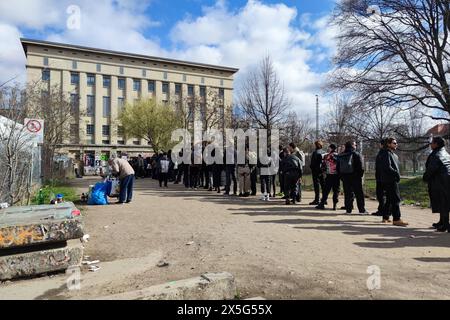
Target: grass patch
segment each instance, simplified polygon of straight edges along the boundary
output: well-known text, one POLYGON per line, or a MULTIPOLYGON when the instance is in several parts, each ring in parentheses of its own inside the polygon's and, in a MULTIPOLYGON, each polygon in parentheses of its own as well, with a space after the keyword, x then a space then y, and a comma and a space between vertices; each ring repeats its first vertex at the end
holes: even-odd
MULTIPOLYGON (((428 192, 427 184, 423 181, 421 177, 415 177, 413 178, 405 178, 400 181, 399 190, 400 188, 400 194, 404 204, 407 205, 419 205, 424 208, 428 208, 430 206, 430 202, 428 192)), ((366 178, 364 187, 367 196, 376 197, 376 180, 373 178, 366 178)))
MULTIPOLYGON (((44 204, 50 204, 50 203, 52 196, 56 196, 56 194, 63 194, 64 196, 64 200, 70 202, 75 202, 79 200, 81 198, 77 194, 75 190, 75 188, 67 186, 68 185, 58 184, 53 183, 55 184, 43 186, 42 190, 44 197, 44 204)), ((32 200, 32 205, 37 205, 38 201, 39 189, 35 194, 32 200)))

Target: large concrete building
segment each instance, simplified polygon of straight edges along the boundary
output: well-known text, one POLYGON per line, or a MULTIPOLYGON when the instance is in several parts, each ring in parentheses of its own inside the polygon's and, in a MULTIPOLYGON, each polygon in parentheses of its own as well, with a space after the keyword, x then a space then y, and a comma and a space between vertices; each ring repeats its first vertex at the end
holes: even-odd
MULTIPOLYGON (((79 115, 70 125, 70 135, 62 143, 60 151, 74 158, 82 159, 89 166, 93 161, 108 158, 112 153, 134 155, 140 153, 147 154, 152 152, 151 146, 144 140, 125 136, 117 120, 120 111, 126 103, 132 103, 141 98, 152 98, 161 103, 165 103, 169 105, 186 104, 185 108, 194 108, 189 104, 199 100, 203 107, 208 105, 208 96, 215 95, 214 103, 220 102, 221 108, 216 109, 218 118, 224 121, 231 108, 233 97, 233 78, 238 69, 121 52, 36 40, 20 39, 27 58, 27 82, 32 83, 38 82, 44 87, 61 86, 63 93, 71 100, 79 115)), ((202 118, 202 114, 195 111, 190 120, 202 118)))

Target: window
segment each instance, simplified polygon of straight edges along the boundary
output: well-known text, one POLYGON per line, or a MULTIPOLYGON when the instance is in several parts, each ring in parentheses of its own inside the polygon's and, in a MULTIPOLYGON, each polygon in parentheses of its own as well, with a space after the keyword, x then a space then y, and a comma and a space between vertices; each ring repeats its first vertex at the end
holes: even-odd
POLYGON ((175 84, 175 94, 177 95, 181 95, 182 87, 182 85, 180 84, 175 84))
POLYGON ((168 78, 168 74, 169 73, 165 72, 163 74, 164 79, 167 80, 168 78))
POLYGON ((205 78, 203 77, 201 77, 201 83, 204 84, 205 82, 205 78))
POLYGON ((133 144, 136 145, 140 145, 141 144, 140 141, 133 141, 133 144))
POLYGON ((111 144, 110 143, 110 140, 102 140, 102 144, 107 145, 111 144))
POLYGON ((49 58, 48 57, 44 57, 43 60, 43 62, 44 66, 48 66, 49 64, 49 58))
POLYGON ((110 134, 110 126, 108 125, 103 125, 102 128, 102 132, 103 136, 109 136, 110 134))
POLYGON ((123 97, 119 97, 118 100, 118 109, 120 113, 123 110, 124 106, 124 99, 123 97))
POLYGON ((183 82, 186 82, 187 81, 187 77, 184 73, 183 78, 183 82))
POLYGON ((168 94, 169 92, 169 83, 164 82, 163 84, 162 82, 162 91, 164 94, 168 94))
POLYGON ((97 64, 96 67, 97 72, 101 72, 101 64, 97 64))
POLYGON ((79 100, 78 95, 79 94, 70 94, 70 98, 71 112, 72 115, 76 115, 78 111, 79 100))
POLYGON ((120 90, 124 90, 125 88, 126 83, 125 78, 119 78, 118 81, 118 89, 120 90))
POLYGON ((50 70, 48 69, 43 69, 42 72, 42 81, 50 81, 50 70))
POLYGON ((118 136, 123 137, 124 135, 124 127, 122 126, 118 126, 118 133, 117 131, 118 136))
POLYGON ((123 140, 119 140, 116 142, 120 145, 124 145, 125 143, 125 141, 123 140))
POLYGON ((77 62, 78 61, 74 60, 72 62, 72 69, 76 70, 77 68, 77 62))
POLYGON ((89 135, 93 135, 95 133, 95 129, 94 125, 90 124, 88 124, 86 128, 86 134, 89 135))
POLYGON ((103 99, 103 117, 109 117, 111 112, 109 111, 111 110, 110 105, 110 97, 104 96, 103 99))
POLYGON ((95 114, 95 96, 93 95, 88 95, 87 98, 87 116, 94 116, 95 114))
POLYGON ((155 81, 152 80, 148 82, 148 91, 151 92, 155 92, 155 81))
POLYGON ((141 81, 136 79, 134 79, 133 82, 133 90, 136 91, 140 91, 141 89, 141 81))
POLYGON ((145 77, 146 77, 147 72, 146 71, 144 68, 142 71, 142 76, 145 77))
POLYGON ((79 85, 79 73, 73 72, 71 74, 71 84, 74 85, 79 85))
POLYGON ((200 96, 202 97, 206 97, 206 87, 202 86, 200 88, 200 96))
POLYGON ((94 86, 95 84, 95 75, 93 74, 88 74, 87 77, 87 85, 90 86, 94 86))
POLYGON ((220 85, 223 86, 224 86, 224 81, 222 78, 220 81, 220 85))
POLYGON ((194 95, 194 86, 190 85, 188 87, 188 95, 189 97, 193 97, 194 95))
POLYGON ((224 90, 225 89, 221 88, 219 90, 219 97, 222 98, 224 97, 224 90))
POLYGON ((103 76, 103 87, 105 88, 109 88, 111 83, 111 77, 109 76, 103 76))
POLYGON ((203 103, 201 103, 200 106, 200 115, 201 119, 199 120, 204 121, 205 121, 206 117, 206 105, 203 103))
POLYGON ((120 67, 119 70, 119 72, 122 76, 124 73, 124 67, 120 67))

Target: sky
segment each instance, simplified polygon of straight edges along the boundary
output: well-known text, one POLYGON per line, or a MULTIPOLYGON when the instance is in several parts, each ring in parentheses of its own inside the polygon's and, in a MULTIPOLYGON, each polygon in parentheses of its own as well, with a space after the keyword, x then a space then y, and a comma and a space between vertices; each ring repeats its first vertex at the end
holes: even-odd
POLYGON ((333 9, 334 0, 159 0, 0 0, 0 84, 14 77, 17 82, 25 82, 25 58, 19 39, 23 37, 156 56, 240 68, 235 78, 235 97, 238 93, 240 85, 247 75, 265 56, 270 55, 279 76, 292 103, 292 109, 305 118, 315 113, 315 94, 320 96, 322 113, 326 112, 329 103, 323 89, 326 77, 332 68, 331 59, 336 49, 335 39, 336 31, 328 25, 329 17, 333 9))

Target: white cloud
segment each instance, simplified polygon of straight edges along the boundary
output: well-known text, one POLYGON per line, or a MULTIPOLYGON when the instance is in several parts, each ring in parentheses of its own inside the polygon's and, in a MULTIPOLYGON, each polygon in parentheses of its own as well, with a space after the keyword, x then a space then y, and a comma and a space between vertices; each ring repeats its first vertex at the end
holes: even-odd
POLYGON ((249 0, 245 6, 235 9, 230 9, 224 0, 218 0, 214 6, 204 7, 202 15, 198 17, 187 17, 177 23, 167 31, 173 43, 172 49, 162 48, 158 39, 144 36, 147 31, 159 26, 158 22, 143 14, 152 4, 151 0, 140 1, 120 0, 61 0, 17 0, 12 4, 6 5, 6 1, 0 1, 0 55, 0 81, 24 70, 24 57, 19 41, 21 27, 25 27, 41 34, 48 40, 144 54, 169 57, 193 61, 237 67, 241 69, 236 78, 236 88, 249 69, 256 65, 267 53, 271 55, 279 75, 292 99, 294 108, 301 113, 308 114, 315 109, 315 95, 319 94, 324 75, 316 71, 312 66, 329 58, 334 49, 334 30, 326 27, 326 16, 316 20, 309 14, 298 15, 297 9, 283 4, 265 4, 260 1, 249 0), (77 30, 66 29, 67 7, 74 3, 81 8, 81 28, 77 30))

